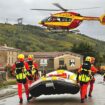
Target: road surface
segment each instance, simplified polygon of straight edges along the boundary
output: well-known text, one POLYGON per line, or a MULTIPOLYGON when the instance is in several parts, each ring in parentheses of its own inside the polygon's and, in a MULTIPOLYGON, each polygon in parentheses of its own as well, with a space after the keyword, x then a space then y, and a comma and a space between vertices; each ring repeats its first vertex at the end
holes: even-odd
MULTIPOLYGON (((105 82, 104 84, 102 76, 98 75, 96 75, 96 79, 95 86, 93 93, 93 96, 90 98, 89 96, 85 101, 85 103, 80 103, 80 93, 73 95, 69 94, 55 95, 46 95, 48 96, 43 95, 35 99, 32 99, 31 102, 27 103, 26 98, 24 93, 23 96, 23 100, 24 98, 23 102, 24 101, 22 105, 105 105, 105 82)), ((11 97, 4 99, 0 100, 0 105, 20 105, 18 101, 19 101, 18 98, 17 94, 16 96, 11 97)))

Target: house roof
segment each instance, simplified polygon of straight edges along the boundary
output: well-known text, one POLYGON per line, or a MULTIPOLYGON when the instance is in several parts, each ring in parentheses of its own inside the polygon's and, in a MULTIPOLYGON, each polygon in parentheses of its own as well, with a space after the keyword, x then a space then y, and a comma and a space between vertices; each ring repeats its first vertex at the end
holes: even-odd
POLYGON ((0 51, 4 51, 13 50, 17 51, 21 49, 13 48, 14 47, 9 47, 6 45, 2 46, 0 46, 0 51))
POLYGON ((23 52, 24 55, 29 56, 27 55, 32 54, 36 57, 34 58, 43 58, 41 57, 46 58, 52 58, 60 56, 65 54, 69 54, 75 56, 81 57, 82 55, 71 52, 23 52))

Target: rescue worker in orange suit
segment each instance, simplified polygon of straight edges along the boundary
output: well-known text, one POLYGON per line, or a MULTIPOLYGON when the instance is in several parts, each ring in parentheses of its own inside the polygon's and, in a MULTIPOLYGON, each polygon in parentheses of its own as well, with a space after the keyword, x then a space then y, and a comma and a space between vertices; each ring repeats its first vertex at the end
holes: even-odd
POLYGON ((98 69, 94 66, 95 60, 95 58, 93 57, 91 57, 91 71, 92 75, 91 79, 89 83, 90 85, 89 92, 88 96, 91 97, 92 97, 92 93, 94 86, 95 79, 94 75, 96 74, 97 70, 98 69))
POLYGON ((81 83, 80 84, 80 91, 81 103, 84 103, 84 100, 87 93, 87 87, 89 82, 91 78, 91 69, 90 71, 91 67, 91 62, 90 64, 91 60, 91 57, 89 56, 88 55, 85 59, 85 60, 81 66, 80 67, 77 74, 77 82, 81 83))
POLYGON ((38 74, 38 64, 33 61, 33 55, 28 55, 27 63, 28 63, 30 70, 30 74, 28 75, 29 85, 31 85, 33 81, 37 80, 39 75, 38 74))
POLYGON ((27 79, 26 75, 28 70, 29 70, 28 64, 24 61, 24 55, 23 54, 19 54, 17 58, 19 59, 13 64, 12 69, 12 74, 16 76, 17 83, 18 87, 18 95, 20 100, 19 103, 23 103, 22 92, 22 85, 24 85, 26 96, 28 102, 30 98, 29 95, 29 91, 28 86, 27 79))

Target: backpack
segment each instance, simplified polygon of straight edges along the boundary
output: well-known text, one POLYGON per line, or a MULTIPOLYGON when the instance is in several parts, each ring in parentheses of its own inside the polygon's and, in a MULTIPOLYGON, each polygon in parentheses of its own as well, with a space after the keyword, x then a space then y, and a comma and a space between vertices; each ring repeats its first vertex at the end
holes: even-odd
POLYGON ((91 77, 91 63, 88 61, 84 61, 82 65, 81 71, 78 77, 79 81, 82 82, 86 83, 90 81, 91 77))
POLYGON ((16 63, 15 61, 16 69, 16 74, 22 73, 23 71, 24 66, 24 62, 17 61, 16 63))
POLYGON ((88 76, 89 72, 90 68, 91 70, 91 63, 88 61, 84 61, 82 65, 82 72, 81 70, 82 74, 87 74, 88 76))

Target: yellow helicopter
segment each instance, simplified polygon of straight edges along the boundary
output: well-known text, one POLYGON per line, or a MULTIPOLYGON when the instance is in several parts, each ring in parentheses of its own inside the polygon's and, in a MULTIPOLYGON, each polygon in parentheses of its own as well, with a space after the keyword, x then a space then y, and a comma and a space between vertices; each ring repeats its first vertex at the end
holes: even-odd
MULTIPOLYGON (((39 22, 39 24, 41 24, 43 26, 47 27, 47 29, 65 29, 69 30, 77 28, 83 21, 83 20, 92 21, 98 21, 103 25, 105 25, 105 14, 101 15, 103 16, 97 17, 87 16, 83 16, 78 13, 74 12, 68 12, 68 9, 63 8, 60 4, 56 3, 53 4, 57 7, 60 8, 59 10, 55 9, 30 9, 33 10, 50 11, 60 11, 62 10, 63 12, 56 13, 54 14, 50 14, 52 15, 48 17, 39 22)), ((84 9, 93 9, 91 8, 81 8, 84 9)), ((92 8, 96 8, 98 7, 94 7, 92 8)))

